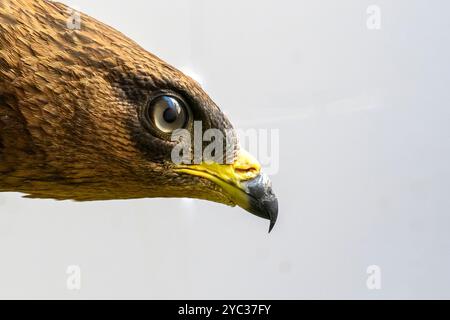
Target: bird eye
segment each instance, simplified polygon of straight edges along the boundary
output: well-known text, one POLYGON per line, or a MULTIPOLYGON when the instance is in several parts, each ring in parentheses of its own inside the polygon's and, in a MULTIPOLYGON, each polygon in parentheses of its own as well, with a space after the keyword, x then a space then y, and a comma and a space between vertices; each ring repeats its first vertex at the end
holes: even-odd
POLYGON ((149 102, 147 110, 147 117, 155 128, 159 130, 164 133, 171 133, 177 129, 183 128, 186 126, 188 119, 188 114, 185 103, 182 100, 172 96, 166 95, 162 95, 156 97, 149 102))

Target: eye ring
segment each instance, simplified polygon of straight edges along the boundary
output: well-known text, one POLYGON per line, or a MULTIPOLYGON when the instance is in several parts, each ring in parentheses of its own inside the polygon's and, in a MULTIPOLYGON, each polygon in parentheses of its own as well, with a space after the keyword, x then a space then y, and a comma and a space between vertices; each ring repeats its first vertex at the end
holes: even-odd
POLYGON ((172 133, 178 129, 189 129, 192 125, 192 112, 188 105, 183 98, 176 94, 171 92, 161 91, 149 97, 145 105, 140 111, 139 116, 142 124, 155 135, 166 140, 170 140, 172 133))

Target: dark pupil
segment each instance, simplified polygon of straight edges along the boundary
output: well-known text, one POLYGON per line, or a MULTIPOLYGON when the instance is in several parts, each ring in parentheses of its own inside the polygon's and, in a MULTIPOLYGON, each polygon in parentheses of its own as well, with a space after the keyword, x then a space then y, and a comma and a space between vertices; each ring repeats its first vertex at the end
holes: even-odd
POLYGON ((167 104, 167 107, 164 112, 163 115, 164 120, 168 123, 173 123, 177 119, 179 112, 179 110, 177 104, 173 100, 169 99, 165 99, 167 104))

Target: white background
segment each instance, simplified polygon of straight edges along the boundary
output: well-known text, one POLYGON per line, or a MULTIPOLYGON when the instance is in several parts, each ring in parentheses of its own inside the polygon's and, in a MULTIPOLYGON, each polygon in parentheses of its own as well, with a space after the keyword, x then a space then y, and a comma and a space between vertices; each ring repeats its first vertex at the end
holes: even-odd
POLYGON ((22 199, 19 194, 0 194, 0 298, 383 298, 450 298, 450 168, 450 63, 450 5, 448 1, 356 1, 260 1, 210 1, 202 0, 100 1, 76 0, 68 3, 121 31, 150 51, 177 67, 192 70, 201 77, 204 88, 239 128, 274 128, 280 130, 279 172, 271 177, 280 203, 279 221, 272 234, 267 234, 268 223, 239 209, 202 201, 171 199, 159 199, 82 203, 22 199), (382 290, 368 290, 366 267, 377 264, 382 270, 382 290), (82 274, 81 290, 68 290, 66 269, 70 265, 80 265, 82 274), (366 25, 368 6, 374 4, 381 8, 381 30, 369 30, 366 25))

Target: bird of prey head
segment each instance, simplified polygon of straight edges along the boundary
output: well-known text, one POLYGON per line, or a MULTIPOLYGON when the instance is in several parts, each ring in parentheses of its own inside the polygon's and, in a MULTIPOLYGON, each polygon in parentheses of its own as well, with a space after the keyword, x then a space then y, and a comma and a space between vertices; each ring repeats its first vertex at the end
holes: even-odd
POLYGON ((172 160, 172 153, 178 142, 170 138, 175 130, 184 129, 192 133, 195 121, 201 123, 201 130, 216 129, 228 137, 234 133, 231 123, 218 107, 194 80, 145 50, 117 31, 86 15, 81 15, 81 29, 68 28, 70 9, 63 4, 42 0, 1 0, 0 5, 0 191, 21 192, 32 198, 70 199, 79 201, 157 197, 184 197, 204 199, 233 206, 238 205, 256 215, 270 220, 272 229, 277 217, 278 205, 269 180, 262 173, 258 162, 238 146, 236 139, 229 139, 234 143, 227 144, 226 153, 232 161, 222 162, 177 163, 172 160))

